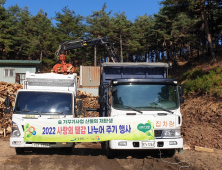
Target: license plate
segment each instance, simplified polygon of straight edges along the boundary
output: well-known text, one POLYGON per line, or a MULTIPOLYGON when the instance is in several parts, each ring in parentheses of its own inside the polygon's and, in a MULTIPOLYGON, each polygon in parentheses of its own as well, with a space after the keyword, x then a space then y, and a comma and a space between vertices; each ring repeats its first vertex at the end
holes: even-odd
POLYGON ((47 143, 32 143, 32 147, 49 147, 49 144, 47 143))
POLYGON ((155 142, 142 142, 142 147, 145 148, 151 148, 155 147, 155 142))

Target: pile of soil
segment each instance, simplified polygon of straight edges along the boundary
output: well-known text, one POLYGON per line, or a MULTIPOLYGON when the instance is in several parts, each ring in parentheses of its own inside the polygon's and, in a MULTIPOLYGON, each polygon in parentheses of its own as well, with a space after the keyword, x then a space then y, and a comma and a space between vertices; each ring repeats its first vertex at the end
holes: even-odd
MULTIPOLYGON (((193 94, 195 93, 189 95, 189 97, 185 97, 185 103, 181 105, 181 112, 183 117, 182 122, 182 133, 184 141, 184 144, 194 149, 194 146, 198 146, 217 149, 222 149, 222 145, 220 141, 222 141, 222 98, 213 94, 193 94)), ((222 53, 222 49, 217 55, 217 59, 216 63, 211 63, 210 59, 204 61, 202 57, 198 58, 197 56, 189 59, 188 61, 184 61, 178 62, 178 66, 176 71, 172 72, 173 77, 179 81, 182 84, 187 81, 183 76, 184 72, 190 71, 196 68, 202 69, 203 71, 207 72, 211 70, 215 67, 219 67, 222 66, 222 59, 221 57, 222 53)))
POLYGON ((184 143, 192 148, 195 146, 200 146, 210 148, 222 149, 222 143, 221 145, 222 137, 222 101, 220 98, 209 95, 199 96, 198 96, 193 95, 185 99, 185 103, 181 106, 181 111, 183 119, 182 126, 182 133, 184 141, 184 143))

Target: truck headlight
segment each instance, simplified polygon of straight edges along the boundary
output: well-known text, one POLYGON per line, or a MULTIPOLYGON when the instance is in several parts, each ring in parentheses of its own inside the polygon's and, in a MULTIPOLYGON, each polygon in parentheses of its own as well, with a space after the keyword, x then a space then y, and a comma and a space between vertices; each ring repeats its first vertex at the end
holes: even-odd
POLYGON ((12 121, 12 137, 19 137, 21 135, 18 127, 16 123, 12 121))
POLYGON ((175 129, 175 137, 181 137, 181 130, 179 129, 175 129))
POLYGON ((162 136, 163 135, 162 137, 180 137, 181 136, 180 131, 180 129, 172 129, 168 130, 163 130, 162 136))

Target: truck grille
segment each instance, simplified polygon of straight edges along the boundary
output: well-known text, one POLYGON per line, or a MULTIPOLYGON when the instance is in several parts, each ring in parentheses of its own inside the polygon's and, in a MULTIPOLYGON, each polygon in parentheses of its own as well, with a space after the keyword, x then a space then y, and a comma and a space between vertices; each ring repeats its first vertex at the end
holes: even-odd
POLYGON ((154 130, 155 137, 161 137, 162 133, 162 130, 154 130))

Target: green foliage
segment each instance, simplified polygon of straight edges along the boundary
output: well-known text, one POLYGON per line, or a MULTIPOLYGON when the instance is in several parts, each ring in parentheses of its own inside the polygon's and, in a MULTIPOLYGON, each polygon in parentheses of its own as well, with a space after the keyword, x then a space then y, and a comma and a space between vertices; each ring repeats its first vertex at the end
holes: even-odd
POLYGON ((49 66, 49 68, 52 68, 53 66, 54 64, 55 66, 56 62, 54 60, 46 58, 43 58, 42 60, 45 65, 49 66))
POLYGON ((205 74, 206 74, 202 69, 196 68, 192 71, 188 71, 183 74, 183 77, 187 79, 191 79, 192 80, 197 78, 195 77, 201 77, 205 74))
POLYGON ((76 13, 72 10, 70 10, 67 6, 62 9, 62 14, 61 12, 57 12, 55 18, 58 22, 59 23, 56 23, 58 30, 62 33, 60 38, 62 41, 67 40, 73 39, 77 39, 83 36, 85 30, 85 26, 82 22, 84 18, 80 15, 74 14, 76 13))
MULTIPOLYGON (((52 26, 51 19, 47 18, 47 13, 40 10, 38 14, 34 16, 30 14, 28 7, 21 8, 16 5, 12 6, 7 9, 4 8, 5 0, 0 0, 0 59, 16 59, 43 60, 44 64, 49 67, 57 61, 54 54, 58 47, 60 42, 82 38, 96 38, 102 36, 110 36, 111 40, 115 43, 115 48, 124 61, 134 61, 133 58, 137 61, 145 61, 145 55, 156 62, 163 61, 172 61, 176 58, 180 58, 187 61, 196 51, 200 56, 203 51, 209 50, 205 26, 209 26, 209 33, 212 37, 214 50, 221 49, 220 44, 222 28, 222 13, 220 1, 203 1, 198 0, 194 1, 186 0, 163 0, 159 3, 161 7, 157 14, 149 16, 145 14, 141 16, 137 16, 133 21, 128 20, 124 11, 112 14, 112 11, 107 11, 107 7, 106 2, 99 11, 93 11, 91 15, 84 17, 76 13, 67 7, 62 8, 60 12, 56 12, 54 19, 57 21, 56 26, 52 26), (204 8, 206 10, 205 14, 207 19, 208 25, 204 22, 202 16, 204 8)), ((73 64, 80 65, 93 65, 94 61, 94 47, 71 50, 66 51, 67 61, 73 64)), ((208 81, 203 78, 206 73, 209 79, 217 79, 222 68, 216 68, 212 71, 207 73, 198 69, 191 72, 185 72, 183 77, 193 81, 198 78, 204 81, 208 81)), ((97 63, 107 56, 103 49, 97 45, 97 63)), ((199 87, 200 91, 206 93, 210 83, 206 83, 205 87, 199 87)), ((220 84, 217 80, 214 84, 220 84)))
POLYGON ((188 80, 184 83, 184 89, 185 93, 189 95, 189 94, 194 92, 197 93, 203 94, 210 93, 216 93, 217 95, 221 95, 222 73, 221 75, 222 67, 214 67, 213 69, 208 72, 204 71, 201 69, 197 68, 192 71, 187 71, 189 72, 184 73, 183 77, 188 80))
POLYGON ((111 24, 111 20, 110 16, 112 11, 108 12, 107 14, 106 9, 107 7, 105 2, 101 10, 95 11, 93 11, 93 14, 86 17, 87 24, 87 28, 86 32, 90 34, 91 37, 96 38, 100 36, 109 36, 111 24))

